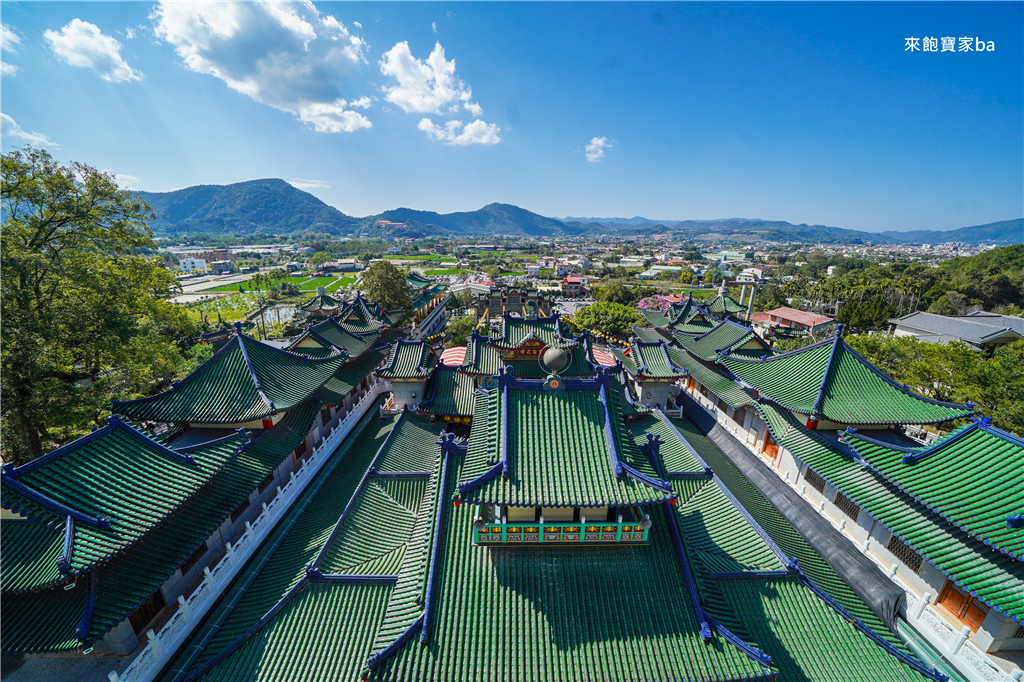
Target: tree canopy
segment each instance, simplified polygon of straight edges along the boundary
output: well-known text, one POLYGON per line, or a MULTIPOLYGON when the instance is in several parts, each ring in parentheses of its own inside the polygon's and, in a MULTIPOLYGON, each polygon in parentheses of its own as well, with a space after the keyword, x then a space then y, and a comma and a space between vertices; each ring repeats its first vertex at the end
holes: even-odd
POLYGON ((371 264, 364 274, 361 287, 370 301, 381 305, 385 310, 408 309, 412 304, 411 292, 406 273, 400 270, 386 260, 381 260, 371 264))
POLYGON ((609 335, 622 336, 630 335, 632 325, 643 324, 643 319, 635 308, 614 302, 600 301, 578 311, 573 318, 576 323, 588 329, 598 331, 609 335))
POLYGON ((176 340, 195 331, 184 310, 167 299, 178 287, 176 279, 157 256, 145 255, 155 244, 146 221, 152 217, 149 206, 117 185, 113 176, 81 163, 60 165, 45 151, 28 148, 2 155, 2 204, 4 217, 0 234, 3 324, 0 339, 2 359, 2 452, 6 461, 24 462, 67 440, 85 433, 105 411, 112 397, 128 397, 148 391, 153 382, 172 374, 183 360, 176 340))

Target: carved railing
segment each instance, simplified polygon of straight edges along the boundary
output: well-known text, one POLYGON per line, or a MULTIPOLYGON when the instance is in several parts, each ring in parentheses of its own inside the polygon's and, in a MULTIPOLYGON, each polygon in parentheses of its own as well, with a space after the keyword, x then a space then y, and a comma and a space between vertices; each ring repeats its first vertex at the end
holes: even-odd
POLYGON ((169 661, 194 628, 202 619, 277 523, 285 514, 341 443, 381 394, 390 389, 388 382, 376 380, 349 413, 326 434, 311 456, 304 460, 296 471, 292 472, 284 486, 278 486, 276 495, 268 502, 262 504, 262 511, 253 521, 245 523, 245 530, 235 543, 226 543, 226 553, 214 566, 203 568, 204 578, 190 595, 177 597, 178 608, 157 634, 151 629, 146 632, 147 644, 120 676, 116 671, 109 672, 108 679, 112 682, 151 681, 169 661))
POLYGON ((638 520, 623 521, 621 515, 615 522, 599 522, 589 521, 583 516, 579 522, 546 522, 542 519, 538 522, 478 522, 474 524, 473 534, 475 544, 540 544, 645 542, 648 538, 648 533, 651 523, 649 517, 636 510, 638 520))

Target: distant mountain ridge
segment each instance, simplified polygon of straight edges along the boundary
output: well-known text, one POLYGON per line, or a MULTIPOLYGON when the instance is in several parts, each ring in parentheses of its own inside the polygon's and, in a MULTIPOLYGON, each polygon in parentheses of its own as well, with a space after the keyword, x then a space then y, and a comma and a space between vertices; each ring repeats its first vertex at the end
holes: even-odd
POLYGON ((170 192, 158 193, 140 191, 135 193, 152 206, 157 217, 151 224, 156 233, 168 235, 187 233, 230 234, 251 234, 259 232, 278 234, 306 231, 345 234, 351 233, 359 221, 281 179, 260 179, 227 185, 200 185, 170 192))
POLYGON ((442 213, 400 207, 374 216, 355 218, 280 179, 261 179, 227 185, 201 185, 163 193, 138 191, 137 195, 151 205, 157 215, 151 226, 158 235, 176 235, 186 233, 231 234, 319 232, 337 235, 420 237, 454 235, 488 237, 497 235, 543 238, 670 234, 680 239, 695 240, 725 239, 750 242, 765 240, 811 243, 937 243, 948 242, 1013 244, 1024 242, 1024 218, 949 231, 927 231, 871 233, 821 225, 796 225, 783 221, 735 218, 716 220, 657 221, 638 216, 631 218, 550 218, 511 204, 493 203, 474 211, 442 213), (401 227, 382 224, 378 221, 401 223, 401 227))

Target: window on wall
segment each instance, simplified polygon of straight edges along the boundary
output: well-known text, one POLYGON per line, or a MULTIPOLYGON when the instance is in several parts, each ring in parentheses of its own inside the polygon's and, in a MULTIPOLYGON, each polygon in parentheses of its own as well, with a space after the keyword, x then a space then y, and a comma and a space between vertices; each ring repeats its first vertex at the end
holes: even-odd
POLYGON ((923 560, 923 558, 896 536, 892 535, 887 545, 887 550, 892 553, 895 557, 909 568, 916 573, 920 570, 923 560))
POLYGON ((990 610, 988 606, 948 579, 936 603, 942 606, 950 612, 959 620, 973 631, 977 631, 990 610))
POLYGON ((826 482, 819 474, 809 467, 806 470, 806 471, 804 476, 806 483, 823 494, 826 482))
POLYGON ((732 418, 736 424, 742 427, 745 421, 746 417, 746 408, 742 407, 735 410, 732 418))
POLYGON ((835 498, 834 503, 839 510, 855 521, 858 519, 860 511, 859 507, 851 500, 841 493, 837 493, 835 498))

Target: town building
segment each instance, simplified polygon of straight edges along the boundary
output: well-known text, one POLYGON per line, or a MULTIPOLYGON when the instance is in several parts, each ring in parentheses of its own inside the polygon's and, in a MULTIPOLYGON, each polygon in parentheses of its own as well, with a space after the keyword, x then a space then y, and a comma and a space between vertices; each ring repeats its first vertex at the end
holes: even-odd
POLYGON ((795 338, 808 337, 820 339, 833 334, 836 323, 835 319, 826 316, 787 307, 780 307, 769 311, 754 313, 751 317, 751 322, 765 338, 795 338))
POLYGON ((918 311, 887 321, 893 325, 892 335, 899 337, 912 336, 929 343, 945 343, 957 341, 967 344, 976 350, 991 353, 997 347, 1024 337, 1024 318, 1008 316, 985 312, 978 312, 957 316, 947 316, 918 311))
POLYGON ((184 257, 179 260, 179 268, 182 273, 205 272, 207 271, 207 263, 205 259, 190 257, 184 257))
POLYGON ((575 275, 571 275, 563 278, 560 284, 560 289, 563 296, 570 298, 578 298, 587 294, 588 290, 589 278, 585 276, 575 275))

